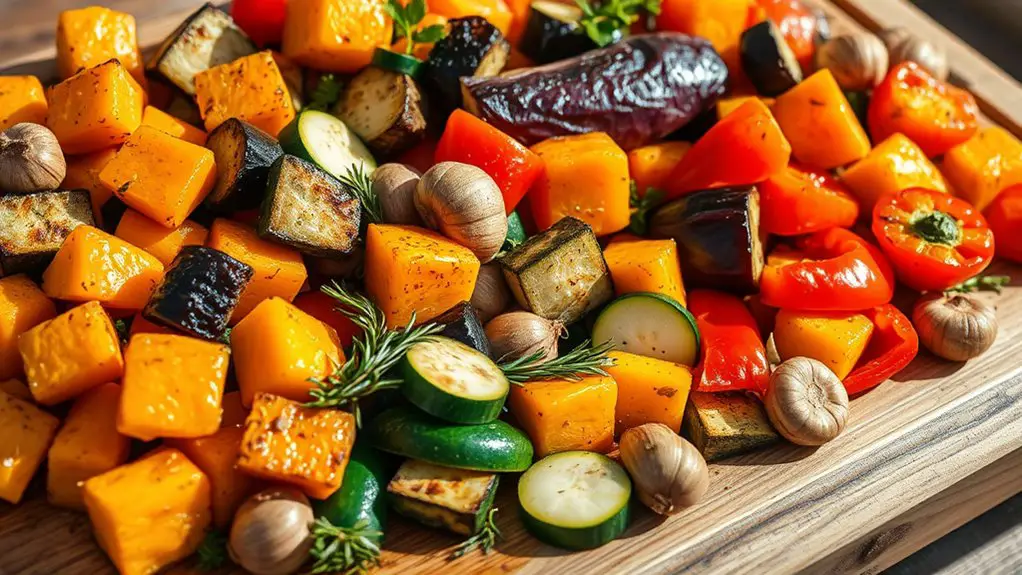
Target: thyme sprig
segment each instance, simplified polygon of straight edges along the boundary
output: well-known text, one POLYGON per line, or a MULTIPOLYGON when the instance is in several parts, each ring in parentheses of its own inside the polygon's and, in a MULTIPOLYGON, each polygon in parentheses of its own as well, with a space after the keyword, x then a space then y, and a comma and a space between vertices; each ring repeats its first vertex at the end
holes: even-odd
POLYGON ((1002 292, 1004 287, 1010 283, 1012 277, 1005 275, 980 275, 966 280, 959 284, 944 291, 948 294, 959 293, 965 294, 980 291, 992 291, 998 294, 1002 292))
POLYGON ((346 575, 364 574, 374 567, 379 566, 380 549, 375 541, 382 537, 382 533, 368 528, 368 520, 359 521, 353 528, 336 527, 325 517, 317 518, 310 529, 314 541, 310 552, 313 562, 308 574, 319 574, 328 573, 346 575))
POLYGON ((502 535, 494 520, 494 516, 498 509, 494 507, 490 509, 484 522, 479 532, 473 535, 457 546, 448 558, 450 560, 456 559, 476 549, 481 550, 483 554, 489 553, 495 545, 497 540, 502 538, 502 535))
POLYGON ((587 340, 567 354, 548 361, 542 361, 543 351, 499 365, 505 376, 512 384, 521 385, 530 380, 555 379, 564 379, 576 381, 585 375, 608 375, 603 368, 614 364, 613 359, 607 356, 612 347, 611 341, 597 346, 590 346, 591 342, 587 340))

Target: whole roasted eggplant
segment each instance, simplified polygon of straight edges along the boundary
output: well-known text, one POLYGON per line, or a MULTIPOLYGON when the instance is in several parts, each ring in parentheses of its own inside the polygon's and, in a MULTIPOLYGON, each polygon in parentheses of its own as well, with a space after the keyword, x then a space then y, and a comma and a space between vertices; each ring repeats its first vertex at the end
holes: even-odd
POLYGON ((632 37, 605 48, 591 51, 577 57, 534 68, 523 69, 489 78, 462 78, 464 105, 469 111, 528 146, 551 137, 600 131, 608 133, 622 148, 631 149, 659 139, 684 126, 703 111, 712 109, 728 85, 728 71, 724 62, 708 41, 671 31, 632 37))

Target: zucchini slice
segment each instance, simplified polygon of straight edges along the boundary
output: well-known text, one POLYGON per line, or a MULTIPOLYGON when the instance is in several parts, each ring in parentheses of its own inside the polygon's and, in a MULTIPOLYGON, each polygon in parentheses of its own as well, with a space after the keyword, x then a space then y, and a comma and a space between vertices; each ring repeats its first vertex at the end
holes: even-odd
POLYGON ((454 423, 473 424, 485 423, 496 420, 500 414, 510 389, 510 384, 499 367, 484 354, 462 343, 446 337, 439 336, 412 346, 400 364, 404 380, 402 391, 409 401, 427 413, 454 423))
MULTIPOLYGON (((377 66, 370 66, 361 71, 347 84, 333 112, 339 117, 378 155, 391 157, 413 147, 424 139, 426 132, 426 106, 417 84, 407 72, 401 72, 377 66)), ((405 56, 382 50, 396 58, 405 56)))
POLYGON ((418 460, 406 460, 387 487, 390 503, 394 510, 427 526, 445 529, 464 536, 474 535, 482 528, 496 495, 499 478, 497 474, 441 466, 418 460))
POLYGON ((96 226, 89 193, 85 190, 42 192, 24 195, 11 194, 0 198, 0 276, 23 273, 34 274, 42 272, 51 261, 68 235, 80 225, 96 226))
POLYGON ((445 337, 450 338, 470 347, 486 356, 490 356, 490 346, 484 328, 477 312, 470 302, 461 302, 439 316, 429 321, 444 327, 440 334, 445 337))
POLYGON ((213 151, 217 172, 216 183, 205 201, 210 208, 221 213, 257 207, 263 199, 270 166, 284 153, 277 140, 262 130, 237 118, 231 118, 213 130, 208 137, 206 147, 213 151))
MULTIPOLYGON (((363 522, 368 530, 383 532, 386 526, 387 509, 385 493, 389 472, 383 455, 363 442, 356 441, 347 464, 340 489, 324 500, 312 501, 316 517, 325 517, 335 526, 345 528, 353 528, 363 522)), ((377 544, 382 543, 383 536, 370 538, 377 544)))
POLYGON ((422 61, 415 57, 407 54, 398 53, 385 48, 377 47, 374 51, 372 59, 372 65, 382 69, 413 77, 417 76, 421 70, 423 65, 422 61))
POLYGON ((271 166, 267 181, 267 190, 257 228, 259 235, 294 248, 309 255, 324 257, 340 257, 350 253, 357 243, 361 220, 361 203, 339 181, 313 164, 297 157, 285 154, 271 166))
POLYGON ((700 336, 695 319, 688 310, 671 298, 657 293, 637 292, 623 295, 604 308, 597 318, 591 334, 595 343, 612 342, 614 349, 694 367, 700 359, 700 336))
POLYGON ((229 14, 207 3, 185 20, 159 47, 147 65, 147 70, 161 75, 189 95, 195 96, 194 78, 198 73, 219 65, 228 63, 258 51, 254 43, 235 23, 229 14))
POLYGON ((751 395, 739 392, 714 393, 702 392, 692 392, 689 396, 682 422, 682 434, 691 441, 708 462, 715 461, 767 446, 779 441, 780 437, 773 428, 761 402, 751 395))
POLYGON ((598 547, 618 537, 627 527, 630 519, 629 500, 632 490, 631 482, 625 470, 618 464, 602 454, 580 451, 570 451, 550 455, 533 465, 521 477, 518 484, 518 495, 523 523, 530 533, 547 544, 571 550, 580 550, 598 547))
POLYGON ((513 211, 507 216, 508 225, 508 229, 505 241, 502 247, 502 251, 509 251, 520 245, 526 241, 528 236, 520 216, 517 211, 513 211))
POLYGON ((536 0, 530 4, 529 16, 519 46, 522 53, 537 64, 545 64, 560 60, 571 58, 598 47, 581 29, 579 22, 583 14, 581 9, 577 6, 551 0, 536 0))
POLYGON ((350 168, 360 164, 368 174, 377 166, 374 158, 356 134, 341 120, 327 113, 314 110, 304 110, 279 133, 279 140, 284 152, 311 162, 334 177, 339 179, 345 176, 350 168))
POLYGON ((533 445, 523 432, 501 420, 475 425, 455 425, 433 417, 411 406, 400 406, 385 410, 372 419, 365 427, 364 432, 373 446, 383 451, 444 466, 481 471, 500 472, 520 472, 528 468, 533 459, 533 445))
POLYGON ((433 46, 422 74, 423 85, 431 102, 444 119, 462 104, 462 90, 460 81, 461 77, 479 77, 494 76, 503 70, 510 54, 510 45, 501 32, 480 15, 448 20, 448 34, 433 46))
POLYGON ((803 77, 800 64, 775 24, 768 19, 747 29, 742 33, 740 41, 740 55, 743 69, 760 94, 770 97, 778 96, 792 88, 802 81, 803 77))

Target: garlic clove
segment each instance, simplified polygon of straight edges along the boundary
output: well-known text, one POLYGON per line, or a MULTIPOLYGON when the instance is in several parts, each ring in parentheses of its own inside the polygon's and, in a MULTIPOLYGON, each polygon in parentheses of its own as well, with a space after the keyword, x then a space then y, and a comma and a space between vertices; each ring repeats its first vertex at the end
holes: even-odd
POLYGON ((939 80, 946 81, 950 72, 947 56, 943 49, 929 41, 915 35, 906 29, 898 27, 885 30, 880 33, 880 38, 886 46, 889 54, 890 66, 893 67, 906 61, 912 61, 924 68, 933 76, 939 80))
POLYGON ((413 198, 416 209, 427 227, 437 230, 449 238, 473 251, 481 263, 488 263, 498 253, 506 238, 508 226, 503 197, 499 188, 492 178, 478 167, 456 162, 441 162, 428 170, 418 182, 413 198))
POLYGON ((512 295, 505 279, 501 265, 497 262, 490 262, 481 266, 470 302, 477 312, 481 322, 486 323, 503 312, 511 305, 512 295))
POLYGON ((384 222, 390 224, 415 225, 421 226, 423 223, 414 204, 413 196, 421 175, 418 171, 407 165, 395 163, 386 163, 375 169, 372 175, 372 190, 380 200, 381 209, 384 222))
POLYGON ((541 361, 548 361, 558 357, 558 340, 565 328, 561 322, 548 320, 526 311, 513 311, 496 316, 483 328, 490 343, 492 356, 499 362, 505 362, 531 356, 538 353, 541 361))
POLYGON ((705 494, 709 486, 708 468, 703 457, 694 446, 665 425, 657 423, 647 423, 623 432, 619 442, 621 461, 634 481, 640 501, 656 513, 663 515, 671 515, 697 503, 705 494))
POLYGON ((944 294, 934 293, 923 296, 914 307, 912 319, 921 343, 935 355, 951 361, 965 361, 979 356, 994 344, 999 328, 995 310, 977 299, 961 295, 945 296, 944 294))
POLYGON ((18 123, 0 134, 0 194, 5 193, 24 194, 54 190, 60 186, 66 175, 66 162, 57 138, 49 129, 41 125, 30 123, 18 123))
POLYGON ((865 33, 840 35, 824 43, 818 50, 816 56, 817 67, 829 69, 840 86, 846 91, 862 91, 874 88, 886 77, 889 67, 889 58, 887 49, 882 41, 874 35, 865 33))
POLYGON ((804 357, 795 357, 784 362, 772 373, 764 399, 764 403, 769 419, 780 434, 793 443, 806 446, 819 446, 837 437, 845 428, 848 416, 848 395, 840 379, 825 365, 817 360, 804 357))
POLYGON ((306 496, 297 489, 281 487, 268 489, 249 498, 236 512, 230 534, 228 550, 232 560, 249 572, 258 575, 290 575, 297 572, 307 560, 313 541, 309 530, 315 516, 306 496))

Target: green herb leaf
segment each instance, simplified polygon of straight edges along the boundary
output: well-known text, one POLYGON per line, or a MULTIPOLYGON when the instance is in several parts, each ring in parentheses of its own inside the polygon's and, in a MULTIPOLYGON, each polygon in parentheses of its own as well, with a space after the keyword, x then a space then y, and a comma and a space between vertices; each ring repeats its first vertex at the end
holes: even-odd
POLYGON ((379 565, 380 547, 374 542, 384 535, 378 531, 368 529, 368 520, 361 520, 352 529, 335 526, 326 517, 320 517, 312 524, 311 531, 313 545, 309 552, 313 562, 308 574, 338 573, 348 575, 368 573, 370 569, 379 565))
POLYGON ((413 28, 420 23, 427 13, 427 8, 425 0, 410 0, 406 6, 406 15, 409 26, 413 28))
POLYGON ((442 39, 443 39, 446 34, 446 26, 439 24, 435 24, 426 27, 421 30, 417 31, 413 34, 413 39, 415 43, 428 44, 437 42, 442 39))
POLYGON ((126 343, 129 339, 130 331, 130 322, 122 318, 112 321, 119 340, 126 343))
POLYGON ((306 106, 306 109, 322 111, 329 110, 339 99, 343 87, 341 82, 337 77, 332 74, 322 74, 310 99, 306 106))
POLYGON ((639 19, 642 13, 655 15, 660 13, 661 5, 660 0, 607 0, 594 6, 587 0, 575 0, 583 14, 579 24, 592 41, 601 47, 611 44, 627 34, 630 26, 639 19))
POLYGON ((663 202, 666 195, 663 191, 652 188, 648 188, 644 196, 640 198, 637 190, 635 180, 630 181, 630 205, 632 209, 630 217, 629 231, 637 235, 644 236, 648 231, 648 223, 649 213, 663 202))
POLYGON ((580 380, 583 375, 608 375, 603 368, 614 364, 614 360, 606 355, 613 348, 610 341, 595 347, 587 340, 567 354, 545 362, 542 361, 544 351, 539 351, 529 356, 509 362, 498 364, 505 376, 512 384, 521 385, 528 381, 546 379, 565 379, 573 381, 580 380))
POLYGON ((212 530, 207 533, 196 552, 198 559, 197 565, 200 570, 205 571, 213 571, 222 567, 230 561, 227 549, 228 538, 224 532, 217 530, 212 530))
POLYGON ((465 541, 458 545, 448 558, 448 560, 454 560, 478 548, 486 555, 492 549, 498 539, 502 539, 502 535, 494 520, 495 514, 499 508, 491 508, 487 515, 486 519, 479 532, 465 540, 465 541))
POLYGON ((407 38, 405 54, 413 54, 415 43, 433 43, 443 38, 446 32, 446 27, 441 25, 435 25, 427 27, 420 31, 416 31, 417 27, 425 17, 428 11, 426 0, 412 0, 405 6, 401 4, 400 0, 389 0, 384 9, 393 20, 396 39, 407 38))
POLYGON ((358 162, 350 167, 346 173, 340 177, 340 181, 349 191, 359 199, 365 214, 370 223, 383 223, 382 209, 379 198, 373 190, 371 178, 367 173, 363 162, 358 162))
POLYGON ((998 293, 1003 292, 1003 287, 1011 283, 1011 277, 1006 275, 981 275, 976 276, 944 291, 948 294, 957 293, 970 293, 980 291, 992 291, 998 293))

